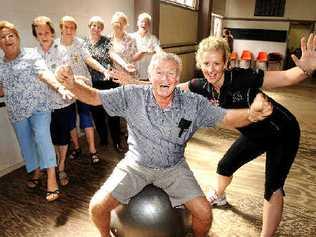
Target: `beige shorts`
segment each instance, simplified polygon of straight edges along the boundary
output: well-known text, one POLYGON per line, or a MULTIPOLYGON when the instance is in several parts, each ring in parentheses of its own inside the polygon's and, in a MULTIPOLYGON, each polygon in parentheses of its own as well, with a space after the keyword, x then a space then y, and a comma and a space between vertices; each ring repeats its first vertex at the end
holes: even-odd
POLYGON ((163 189, 168 194, 173 207, 181 205, 197 197, 205 196, 188 165, 186 161, 184 160, 175 165, 174 167, 163 169, 148 168, 138 164, 132 159, 124 158, 117 165, 110 176, 100 189, 99 191, 105 195, 109 193, 120 202, 124 204, 127 204, 131 198, 141 191, 147 184, 152 184, 163 189))

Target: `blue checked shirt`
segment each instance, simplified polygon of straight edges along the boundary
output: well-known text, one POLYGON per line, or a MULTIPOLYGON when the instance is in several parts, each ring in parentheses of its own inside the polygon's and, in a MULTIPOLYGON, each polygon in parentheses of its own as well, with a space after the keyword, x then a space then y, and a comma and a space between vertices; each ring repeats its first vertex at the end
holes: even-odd
POLYGON ((178 87, 175 91, 175 95, 171 106, 166 109, 161 109, 155 101, 152 91, 152 86, 128 85, 130 86, 122 86, 114 89, 101 91, 100 94, 104 108, 112 116, 119 116, 123 117, 127 120, 129 136, 128 138, 129 150, 126 154, 126 157, 132 157, 138 163, 146 167, 155 168, 165 168, 174 166, 180 161, 184 159, 184 150, 187 142, 193 135, 196 130, 201 127, 214 127, 218 122, 222 120, 225 114, 225 109, 213 106, 209 104, 208 100, 199 95, 188 92, 182 92, 178 87), (182 133, 179 124, 181 120, 187 121, 182 133))

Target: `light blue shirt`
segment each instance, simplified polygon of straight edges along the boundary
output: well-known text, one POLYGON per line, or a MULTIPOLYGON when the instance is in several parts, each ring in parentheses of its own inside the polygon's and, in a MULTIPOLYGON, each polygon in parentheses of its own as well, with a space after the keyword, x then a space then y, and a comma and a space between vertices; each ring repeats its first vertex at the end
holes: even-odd
POLYGON ((0 60, 0 82, 3 86, 8 113, 10 121, 14 123, 22 120, 31 116, 33 112, 43 112, 50 111, 48 91, 48 86, 43 82, 38 79, 39 73, 48 69, 44 61, 35 49, 28 48, 20 50, 22 51, 17 57, 17 58, 9 62, 4 62, 4 58, 0 60))
POLYGON ((122 86, 114 89, 101 91, 100 94, 104 108, 112 116, 119 116, 123 117, 127 120, 129 136, 128 137, 129 150, 125 156, 132 158, 141 165, 152 168, 165 168, 174 166, 180 161, 184 159, 184 150, 187 142, 193 135, 196 130, 201 127, 214 127, 218 122, 222 120, 225 114, 225 109, 210 105, 208 100, 199 95, 188 92, 182 92, 178 87, 175 91, 175 95, 171 107, 166 109, 161 109, 154 99, 151 86, 144 86, 130 85, 128 86, 122 86), (181 132, 179 124, 181 120, 190 121, 188 126, 181 132))

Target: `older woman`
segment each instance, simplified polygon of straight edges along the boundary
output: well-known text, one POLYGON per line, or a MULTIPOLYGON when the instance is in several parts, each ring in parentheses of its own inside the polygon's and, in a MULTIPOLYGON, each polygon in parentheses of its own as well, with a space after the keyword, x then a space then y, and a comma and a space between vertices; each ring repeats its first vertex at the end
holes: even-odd
MULTIPOLYGON (((113 16, 111 21, 112 27, 112 33, 111 37, 112 47, 110 53, 110 55, 114 62, 114 67, 120 70, 122 69, 128 72, 134 76, 137 76, 135 65, 134 66, 135 61, 139 59, 136 54, 137 50, 136 41, 131 36, 127 34, 125 30, 128 24, 127 16, 122 12, 115 12, 113 16)), ((121 119, 121 132, 120 147, 120 151, 123 151, 127 149, 127 130, 126 126, 127 126, 125 119, 121 119)))
POLYGON ((135 72, 135 67, 134 62, 138 59, 135 57, 137 50, 136 41, 132 37, 127 34, 125 30, 128 24, 127 16, 122 12, 115 12, 113 16, 111 21, 112 27, 112 33, 111 37, 112 47, 110 53, 111 57, 114 61, 116 67, 120 67, 131 73, 135 72))
MULTIPOLYGON (((271 116, 264 120, 259 122, 252 120, 256 123, 243 127, 239 128, 241 135, 229 149, 217 166, 218 182, 215 192, 211 194, 210 201, 212 205, 224 205, 227 203, 224 191, 231 182, 234 174, 240 167, 264 153, 266 153, 266 177, 263 210, 263 222, 261 236, 273 236, 281 220, 283 205, 284 188, 285 181, 296 155, 299 144, 300 136, 300 130, 299 125, 295 117, 284 107, 270 98, 274 108, 271 116)), ((210 103, 226 108, 248 108, 256 94, 260 92, 260 88, 274 88, 292 85, 304 80, 316 69, 316 36, 310 35, 306 46, 305 39, 301 42, 302 52, 302 56, 299 61, 295 56, 293 58, 297 66, 285 71, 256 71, 249 69, 245 69, 235 68, 231 70, 226 70, 229 54, 229 48, 227 42, 221 38, 210 37, 201 41, 196 56, 197 66, 201 68, 205 78, 195 79, 183 85, 182 88, 200 94, 209 99, 210 103)))
MULTIPOLYGON (((91 84, 91 76, 88 69, 87 65, 96 70, 104 74, 107 74, 107 69, 102 66, 99 62, 92 58, 88 50, 84 47, 84 43, 82 39, 76 37, 77 25, 77 21, 73 17, 69 16, 65 16, 61 18, 60 22, 61 38, 56 40, 57 44, 62 46, 66 48, 69 61, 69 65, 75 74, 83 76, 89 79, 86 84, 91 84)), ((96 151, 94 136, 94 130, 90 106, 79 101, 77 101, 77 107, 80 120, 80 128, 84 129, 86 136, 88 144, 90 155, 91 163, 94 164, 100 161, 96 151)), ((71 135, 72 140, 75 148, 71 154, 69 158, 78 158, 81 152, 79 144, 78 136, 76 128, 76 114, 74 114, 73 119, 71 135)))
MULTIPOLYGON (((55 146, 55 148, 58 160, 58 174, 60 185, 65 186, 69 183, 68 177, 64 170, 65 170, 65 164, 68 147, 70 141, 71 119, 75 109, 75 105, 74 100, 63 100, 57 93, 53 93, 51 97, 53 112, 52 111, 51 131, 52 141, 55 146)), ((45 61, 46 64, 53 73, 59 65, 66 64, 68 59, 66 53, 66 49, 57 45, 54 41, 54 35, 55 31, 51 20, 45 16, 39 16, 34 19, 32 23, 32 30, 33 36, 39 41, 39 45, 36 49, 45 61)), ((58 89, 64 90, 63 86, 58 89)))
MULTIPOLYGON (((112 65, 112 61, 109 52, 112 47, 111 41, 109 37, 102 35, 102 32, 104 28, 104 22, 102 18, 98 16, 93 16, 89 21, 89 37, 85 39, 84 45, 89 51, 92 57, 100 63, 104 67, 109 69, 112 65)), ((105 145, 108 144, 108 131, 107 127, 109 127, 111 135, 114 148, 119 151, 123 148, 120 147, 120 121, 119 117, 113 116, 113 117, 108 115, 102 106, 91 106, 91 110, 93 117, 96 129, 99 135, 100 139, 100 143, 105 145), (108 126, 106 125, 108 120, 108 126)), ((106 80, 110 78, 105 78, 104 74, 88 66, 91 75, 93 87, 99 89, 108 89, 117 87, 120 85, 110 80, 106 80)))
POLYGON ((20 49, 20 38, 17 29, 12 23, 5 21, 0 21, 0 47, 4 53, 4 57, 0 64, 0 91, 4 92, 6 101, 9 118, 15 131, 26 167, 27 172, 35 171, 32 179, 28 181, 27 186, 30 188, 36 188, 40 183, 41 169, 47 169, 47 191, 46 200, 51 201, 56 200, 59 196, 59 191, 56 179, 55 169, 56 165, 56 156, 51 139, 50 130, 50 124, 51 118, 49 98, 50 93, 47 85, 43 82, 37 79, 41 78, 51 83, 51 86, 57 90, 60 85, 46 67, 45 62, 34 49, 20 49))
POLYGON ((151 16, 147 13, 143 12, 145 13, 141 13, 138 17, 137 24, 137 31, 131 34, 130 33, 131 37, 135 39, 137 46, 137 52, 134 58, 138 59, 136 66, 138 74, 138 78, 141 80, 147 81, 148 79, 148 74, 147 72, 149 64, 153 54, 161 50, 159 46, 159 42, 156 36, 152 35, 150 32, 151 20, 151 16))

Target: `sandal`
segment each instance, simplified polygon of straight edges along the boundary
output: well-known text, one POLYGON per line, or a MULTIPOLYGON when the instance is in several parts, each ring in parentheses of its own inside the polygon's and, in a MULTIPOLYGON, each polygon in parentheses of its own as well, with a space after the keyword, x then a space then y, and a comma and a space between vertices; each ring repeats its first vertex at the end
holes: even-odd
POLYGON ((98 157, 96 151, 95 153, 91 153, 90 155, 91 161, 92 164, 96 164, 100 162, 100 158, 98 157))
POLYGON ((33 178, 33 179, 28 180, 26 186, 27 184, 27 187, 31 189, 35 189, 39 187, 41 185, 41 181, 38 177, 37 179, 33 178))
POLYGON ((58 177, 59 175, 59 181, 61 186, 65 186, 69 184, 69 179, 65 171, 59 171, 58 177))
POLYGON ((81 150, 79 147, 78 149, 74 149, 69 156, 69 159, 79 159, 81 154, 81 150))
POLYGON ((46 199, 49 203, 50 202, 57 200, 59 197, 60 192, 59 189, 54 190, 56 191, 47 191, 46 194, 46 199))

